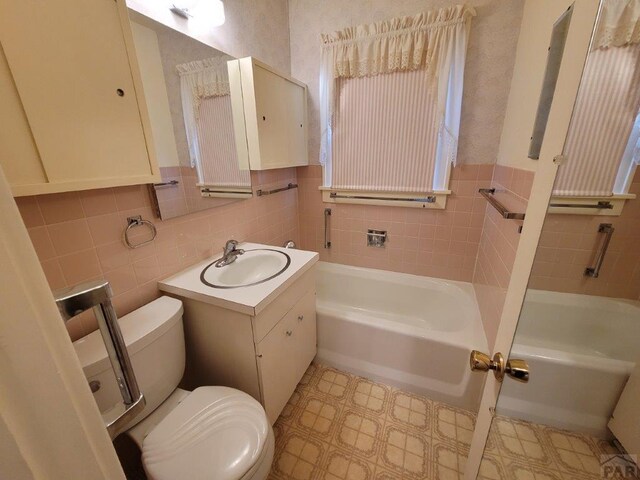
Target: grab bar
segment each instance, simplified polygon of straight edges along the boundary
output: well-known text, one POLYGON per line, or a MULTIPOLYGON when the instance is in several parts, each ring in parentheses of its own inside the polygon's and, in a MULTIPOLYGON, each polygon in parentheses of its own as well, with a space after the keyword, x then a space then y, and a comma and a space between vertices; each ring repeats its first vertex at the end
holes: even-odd
POLYGON ((114 419, 106 424, 106 428, 112 439, 125 430, 130 420, 136 416, 144 409, 146 402, 144 395, 140 392, 123 337, 117 320, 117 316, 111 300, 112 293, 108 280, 99 280, 84 283, 55 293, 55 300, 59 310, 65 322, 88 309, 93 309, 106 349, 125 407, 124 411, 114 419))
POLYGON ((412 202, 429 203, 436 203, 436 196, 429 196, 422 198, 410 198, 392 197, 374 196, 352 195, 345 195, 339 194, 335 192, 330 192, 330 198, 335 199, 348 199, 371 200, 396 201, 412 202))
POLYGON ((503 218, 508 219, 522 220, 526 217, 524 213, 517 213, 509 211, 507 208, 494 197, 496 190, 495 188, 479 188, 479 193, 488 201, 490 205, 496 209, 503 218))
POLYGON ((269 195, 272 194, 296 188, 298 188, 298 185, 293 183, 289 183, 286 187, 279 188, 271 190, 263 190, 259 189, 256 191, 256 195, 259 196, 269 195))
POLYGON ((604 233, 605 235, 596 258, 594 267, 588 267, 585 271, 585 275, 594 278, 598 278, 608 247, 615 229, 612 224, 606 223, 599 224, 598 233, 604 233))
POLYGON ((560 203, 552 203, 548 206, 559 208, 577 208, 600 209, 614 209, 613 205, 608 201, 599 201, 595 204, 582 204, 560 203))
POLYGON ((170 180, 170 181, 158 183, 155 183, 154 182, 153 187, 157 188, 171 186, 175 186, 179 184, 179 181, 177 180, 170 180))
POLYGON ((331 208, 325 208, 324 213, 324 248, 326 249, 330 249, 331 247, 331 242, 329 238, 329 217, 331 216, 331 212, 332 212, 331 208))

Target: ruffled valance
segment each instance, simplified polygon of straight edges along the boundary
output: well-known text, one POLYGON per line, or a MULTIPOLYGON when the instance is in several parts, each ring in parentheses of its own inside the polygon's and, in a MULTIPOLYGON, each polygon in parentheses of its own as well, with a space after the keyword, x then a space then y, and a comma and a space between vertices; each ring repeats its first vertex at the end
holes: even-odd
MULTIPOLYGON (((331 186, 332 166, 332 130, 334 119, 336 78, 350 78, 424 69, 425 79, 437 88, 437 116, 440 134, 439 155, 444 162, 456 163, 465 59, 471 18, 477 14, 473 8, 465 5, 456 5, 408 17, 396 18, 371 24, 351 27, 329 34, 322 35, 322 56, 320 72, 320 99, 321 133, 320 162, 324 167, 324 186, 331 186)), ((443 188, 443 178, 438 177, 434 182, 434 188, 443 188)))
POLYGON ((434 11, 421 13, 412 17, 401 17, 371 24, 351 27, 329 34, 322 35, 323 50, 332 52, 335 77, 361 77, 406 70, 425 69, 430 77, 437 74, 439 65, 446 60, 446 52, 451 36, 460 25, 468 29, 470 17, 475 16, 475 10, 465 5, 458 5, 434 11))
POLYGON ((184 86, 186 91, 190 92, 196 118, 198 117, 198 109, 203 98, 218 96, 229 95, 230 91, 227 69, 227 59, 222 57, 215 57, 207 59, 194 61, 183 64, 177 65, 176 69, 180 77, 181 82, 181 86, 184 86))
POLYGON ((631 44, 640 43, 640 0, 605 0, 603 3, 598 24, 596 27, 592 49, 606 48, 611 47, 619 47, 631 44))
POLYGON ((196 168, 200 161, 200 150, 197 127, 201 102, 205 98, 228 95, 230 94, 227 66, 228 57, 215 57, 210 59, 199 60, 177 65, 176 70, 180 77, 182 107, 186 134, 189 151, 191 167, 196 168))

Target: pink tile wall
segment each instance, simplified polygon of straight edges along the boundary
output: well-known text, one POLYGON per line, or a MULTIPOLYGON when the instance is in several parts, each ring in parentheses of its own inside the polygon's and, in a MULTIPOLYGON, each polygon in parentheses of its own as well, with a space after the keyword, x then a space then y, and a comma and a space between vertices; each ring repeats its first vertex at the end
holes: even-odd
MULTIPOLYGON (((485 200, 484 205, 484 222, 473 279, 473 283, 490 351, 492 351, 502 311, 519 241, 518 228, 523 222, 503 218, 485 200)), ((510 209, 525 212, 534 176, 533 172, 497 165, 496 164, 491 185, 495 188, 500 200, 510 209)))
MULTIPOLYGON (((49 283, 53 290, 94 279, 107 278, 113 288, 116 311, 121 316, 158 297, 157 281, 204 259, 218 254, 227 240, 232 238, 281 246, 288 238, 299 242, 298 229, 298 194, 295 189, 273 195, 254 198, 164 221, 154 218, 146 185, 77 192, 16 198, 16 200, 49 283), (126 216, 139 215, 154 222, 158 232, 155 242, 137 249, 129 249, 122 243, 122 234, 126 224, 126 216)), ((296 181, 296 169, 284 169, 252 173, 253 190, 274 188, 296 181)), ((70 334, 74 340, 97 328, 91 315, 81 315, 68 322, 70 334)), ((149 230, 141 227, 134 230, 135 240, 148 239, 149 230)))
POLYGON ((493 175, 494 165, 467 165, 454 168, 451 185, 453 193, 448 200, 446 210, 439 210, 393 207, 323 203, 320 190, 322 170, 320 166, 298 167, 300 235, 302 248, 320 252, 321 260, 338 263, 471 282, 483 226, 486 201, 477 193, 479 188, 488 186, 493 175), (366 229, 386 230, 389 234, 386 248, 366 247, 366 229), (323 213, 326 206, 333 210, 330 224, 331 250, 324 249, 324 220, 323 213))
MULTIPOLYGON (((640 299, 640 199, 627 201, 621 215, 617 217, 552 214, 546 218, 534 263, 530 283, 531 288, 564 292, 632 299, 640 299), (612 223, 615 229, 599 278, 592 278, 584 275, 585 268, 594 264, 594 258, 603 236, 597 232, 600 223, 612 223)), ((634 177, 630 192, 640 196, 640 169, 634 177)))

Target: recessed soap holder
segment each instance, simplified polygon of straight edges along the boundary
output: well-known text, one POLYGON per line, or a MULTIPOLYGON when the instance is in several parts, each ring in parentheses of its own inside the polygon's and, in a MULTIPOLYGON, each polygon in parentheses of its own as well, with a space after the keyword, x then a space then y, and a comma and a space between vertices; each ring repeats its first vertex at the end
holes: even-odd
POLYGON ((380 248, 384 248, 387 237, 387 232, 382 230, 368 229, 367 236, 367 246, 371 246, 380 248))

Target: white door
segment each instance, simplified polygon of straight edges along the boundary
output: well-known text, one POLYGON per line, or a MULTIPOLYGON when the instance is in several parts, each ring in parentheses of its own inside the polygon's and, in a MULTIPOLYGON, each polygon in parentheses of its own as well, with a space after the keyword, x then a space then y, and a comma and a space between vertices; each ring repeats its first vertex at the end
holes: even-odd
POLYGON ((51 478, 125 479, 124 474, 53 298, 44 274, 12 196, 3 172, 0 167, 0 309, 0 419, 0 478, 17 480, 51 478))
MULTIPOLYGON (((498 163, 536 171, 521 235, 496 335, 493 352, 484 352, 492 356, 497 351, 507 357, 511 347, 541 231, 558 166, 556 159, 562 153, 599 4, 597 0, 583 0, 574 3, 568 0, 528 0, 525 5, 508 105, 501 140, 498 163), (548 96, 549 102, 548 116, 537 159, 529 159, 532 131, 539 131, 537 118, 541 88, 545 83, 545 71, 552 70, 554 65, 547 67, 547 53, 556 23, 567 14, 567 9, 571 9, 564 47, 560 52, 555 93, 548 96)), ((501 385, 492 374, 487 377, 464 475, 467 480, 476 479, 483 455, 501 385)), ((559 22, 559 29, 567 23, 559 22)))

